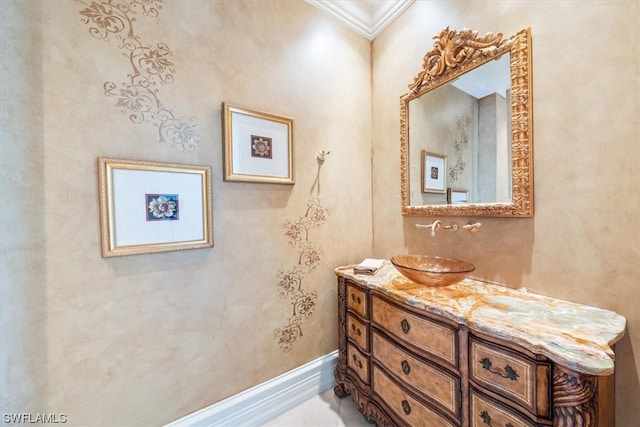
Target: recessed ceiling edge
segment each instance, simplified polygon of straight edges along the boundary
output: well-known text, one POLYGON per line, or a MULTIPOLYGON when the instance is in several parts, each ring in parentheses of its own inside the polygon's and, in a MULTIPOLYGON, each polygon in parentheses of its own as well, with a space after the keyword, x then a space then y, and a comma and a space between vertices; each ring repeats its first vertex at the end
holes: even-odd
POLYGON ((314 6, 343 23, 369 40, 373 40, 376 36, 412 4, 416 0, 373 1, 375 2, 347 0, 336 1, 322 0, 304 0, 308 3, 314 6))

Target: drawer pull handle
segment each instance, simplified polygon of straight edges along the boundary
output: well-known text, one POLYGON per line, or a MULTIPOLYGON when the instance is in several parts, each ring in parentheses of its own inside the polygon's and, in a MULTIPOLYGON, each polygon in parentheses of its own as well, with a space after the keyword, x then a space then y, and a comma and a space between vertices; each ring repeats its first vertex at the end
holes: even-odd
POLYGON ((406 400, 404 400, 401 402, 403 410, 406 415, 409 415, 411 412, 411 408, 408 401, 406 400))
POLYGON ((354 334, 358 336, 362 336, 362 333, 360 329, 355 327, 357 326, 353 323, 352 323, 351 327, 354 334))
POLYGON ((486 357, 482 359, 481 358, 480 362, 483 368, 494 374, 498 375, 503 378, 507 378, 511 380, 517 381, 519 375, 510 365, 506 365, 504 369, 505 373, 504 374, 498 370, 492 370, 492 362, 486 357))
MULTIPOLYGON (((492 420, 490 415, 486 412, 488 411, 482 411, 480 414, 480 416, 483 420, 484 423, 490 426, 492 426, 491 420, 492 420)), ((505 426, 506 427, 515 427, 510 423, 506 423, 505 426)))
POLYGON ((404 359, 401 363, 402 371, 407 375, 410 373, 411 369, 409 363, 405 360, 404 359))
POLYGON ((352 300, 358 304, 361 304, 362 302, 360 297, 355 295, 353 292, 351 295, 352 300))
POLYGON ((355 365, 361 369, 363 368, 363 366, 362 361, 358 360, 355 354, 352 357, 355 365))
POLYGON ((405 319, 403 319, 400 323, 402 330, 406 335, 408 333, 410 329, 410 325, 408 321, 405 319))

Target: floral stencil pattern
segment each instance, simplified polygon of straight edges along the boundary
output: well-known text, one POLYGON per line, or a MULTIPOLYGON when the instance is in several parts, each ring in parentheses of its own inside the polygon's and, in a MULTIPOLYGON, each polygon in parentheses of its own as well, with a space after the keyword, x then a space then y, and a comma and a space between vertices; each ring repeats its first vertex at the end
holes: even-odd
POLYGON ((105 95, 116 98, 116 105, 134 124, 151 123, 158 129, 159 143, 171 143, 173 147, 179 147, 188 152, 195 151, 199 138, 196 129, 198 122, 195 117, 179 118, 161 102, 159 95, 159 85, 170 84, 174 81, 174 65, 171 60, 172 52, 165 43, 144 44, 135 33, 134 26, 138 14, 148 17, 157 18, 162 7, 163 0, 76 0, 84 7, 79 13, 82 17, 82 22, 90 26, 89 32, 93 37, 109 42, 113 38, 119 41, 119 47, 129 62, 131 70, 127 80, 118 85, 113 82, 105 82, 103 86, 105 95))
POLYGON ((309 198, 307 205, 307 210, 303 216, 294 221, 288 220, 284 221, 285 235, 289 240, 288 246, 298 249, 298 256, 297 263, 287 270, 281 270, 277 273, 279 293, 280 298, 289 298, 292 306, 292 313, 288 320, 286 325, 274 331, 274 337, 278 340, 278 344, 285 353, 291 351, 295 343, 303 336, 302 325, 303 321, 312 317, 316 307, 317 291, 308 291, 303 288, 303 281, 306 275, 315 271, 321 261, 322 249, 315 246, 310 240, 310 231, 321 227, 330 213, 327 208, 322 207, 319 198, 309 198))
POLYGON ((460 174, 462 174, 465 168, 466 164, 463 158, 463 156, 469 143, 469 132, 468 128, 471 124, 471 118, 468 116, 464 116, 456 118, 456 128, 458 132, 459 138, 456 139, 454 147, 456 158, 456 162, 454 166, 449 169, 449 176, 452 182, 456 182, 460 174))

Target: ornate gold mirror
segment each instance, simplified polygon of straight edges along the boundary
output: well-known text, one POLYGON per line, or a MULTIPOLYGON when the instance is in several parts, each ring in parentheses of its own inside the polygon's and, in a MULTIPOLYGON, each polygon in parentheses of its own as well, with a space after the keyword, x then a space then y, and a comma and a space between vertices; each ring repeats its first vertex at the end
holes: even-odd
POLYGON ((532 217, 534 212, 533 183, 531 36, 529 27, 506 39, 500 34, 489 33, 481 37, 474 31, 467 29, 458 31, 447 28, 434 38, 434 48, 424 56, 423 67, 400 100, 401 126, 401 195, 403 215, 436 216, 532 217))

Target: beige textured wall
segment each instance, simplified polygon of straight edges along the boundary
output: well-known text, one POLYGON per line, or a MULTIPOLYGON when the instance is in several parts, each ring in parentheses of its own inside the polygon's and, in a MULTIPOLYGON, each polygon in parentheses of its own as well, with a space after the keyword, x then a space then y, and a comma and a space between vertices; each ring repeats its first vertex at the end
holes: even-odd
POLYGON ((197 117, 200 142, 191 154, 158 143, 157 129, 150 124, 133 124, 102 91, 104 81, 122 82, 131 68, 114 38, 109 43, 91 37, 74 1, 0 1, 2 61, 0 134, 1 242, 1 412, 67 412, 70 425, 163 424, 272 377, 335 349, 335 266, 370 256, 372 219, 368 208, 373 204, 374 253, 381 258, 404 252, 425 252, 468 259, 478 265, 477 276, 542 293, 615 310, 629 319, 627 335, 617 347, 617 425, 638 425, 640 328, 637 220, 640 142, 638 3, 632 2, 417 2, 373 44, 373 91, 371 95, 369 42, 303 2, 293 1, 165 1, 157 18, 136 15, 136 30, 147 43, 168 43, 176 69, 174 82, 158 87, 163 100, 177 114, 197 117), (529 25, 533 30, 536 212, 533 219, 483 219, 479 234, 440 235, 432 239, 412 226, 430 219, 400 217, 398 100, 417 72, 434 35, 446 26, 512 34, 529 25), (95 157, 107 156, 213 165, 214 249, 103 260, 99 255, 95 157), (222 182, 220 103, 226 101, 295 118, 297 181, 294 187, 222 182), (272 336, 290 316, 290 300, 278 298, 277 273, 296 262, 297 252, 287 244, 283 222, 303 216, 308 197, 317 190, 315 153, 323 148, 332 151, 320 174, 321 201, 332 213, 322 227, 311 231, 312 243, 324 249, 318 269, 305 277, 304 288, 318 292, 316 312, 303 326, 304 338, 285 354, 272 336), (371 139, 373 143, 373 201, 371 197, 371 139))
POLYGON ((107 41, 92 37, 79 12, 88 7, 76 1, 0 1, 2 37, 2 111, 1 348, 1 413, 66 413, 69 425, 162 425, 335 350, 337 344, 334 266, 355 262, 371 254, 370 42, 303 1, 164 1, 157 15, 142 13, 141 2, 132 9, 135 33, 143 44, 165 43, 172 53, 173 82, 155 84, 162 103, 178 117, 196 117, 199 142, 192 153, 158 142, 158 129, 149 122, 136 124, 116 106, 117 98, 104 96, 103 83, 114 82, 119 90, 132 68, 115 33, 107 41), (96 167, 97 156, 212 165, 215 248, 108 259, 100 258, 96 167), (222 182, 221 101, 294 118, 296 185, 290 186, 222 182), (287 353, 280 348, 274 334, 293 315, 290 299, 280 297, 278 271, 289 269, 298 262, 298 248, 289 246, 284 221, 303 218, 309 197, 319 195, 323 206, 331 211, 323 225, 308 232, 312 247, 323 250, 316 270, 303 276, 303 291, 317 293, 313 315, 301 323, 303 334, 287 353), (322 149, 331 151, 318 176, 316 153, 322 149))
POLYGON ((47 409, 47 388, 46 269, 45 264, 46 254, 44 238, 46 218, 42 211, 42 202, 46 193, 43 185, 45 181, 43 136, 43 77, 39 6, 33 1, 19 6, 0 1, 0 56, 1 60, 0 83, 0 304, 0 412, 27 409, 36 413, 47 409), (20 44, 21 49, 16 50, 11 46, 20 44), (7 76, 21 76, 13 80, 7 76))
MULTIPOLYGON (((614 310, 629 319, 626 335, 616 347, 616 406, 617 426, 630 427, 640 425, 640 346, 640 242, 638 228, 638 209, 640 205, 640 79, 640 26, 640 3, 631 1, 549 2, 508 1, 417 1, 373 43, 374 256, 388 257, 401 253, 424 253, 456 257, 474 262, 477 276, 551 296, 614 310), (530 219, 480 219, 482 226, 478 233, 441 234, 432 239, 428 232, 416 230, 413 224, 430 222, 436 218, 404 218, 400 215, 399 149, 399 99, 420 69, 423 55, 432 48, 432 37, 447 26, 455 29, 472 28, 482 34, 491 31, 510 35, 530 25, 533 38, 533 81, 535 182, 535 217, 530 219)), ((465 223, 472 218, 443 218, 465 223)))

